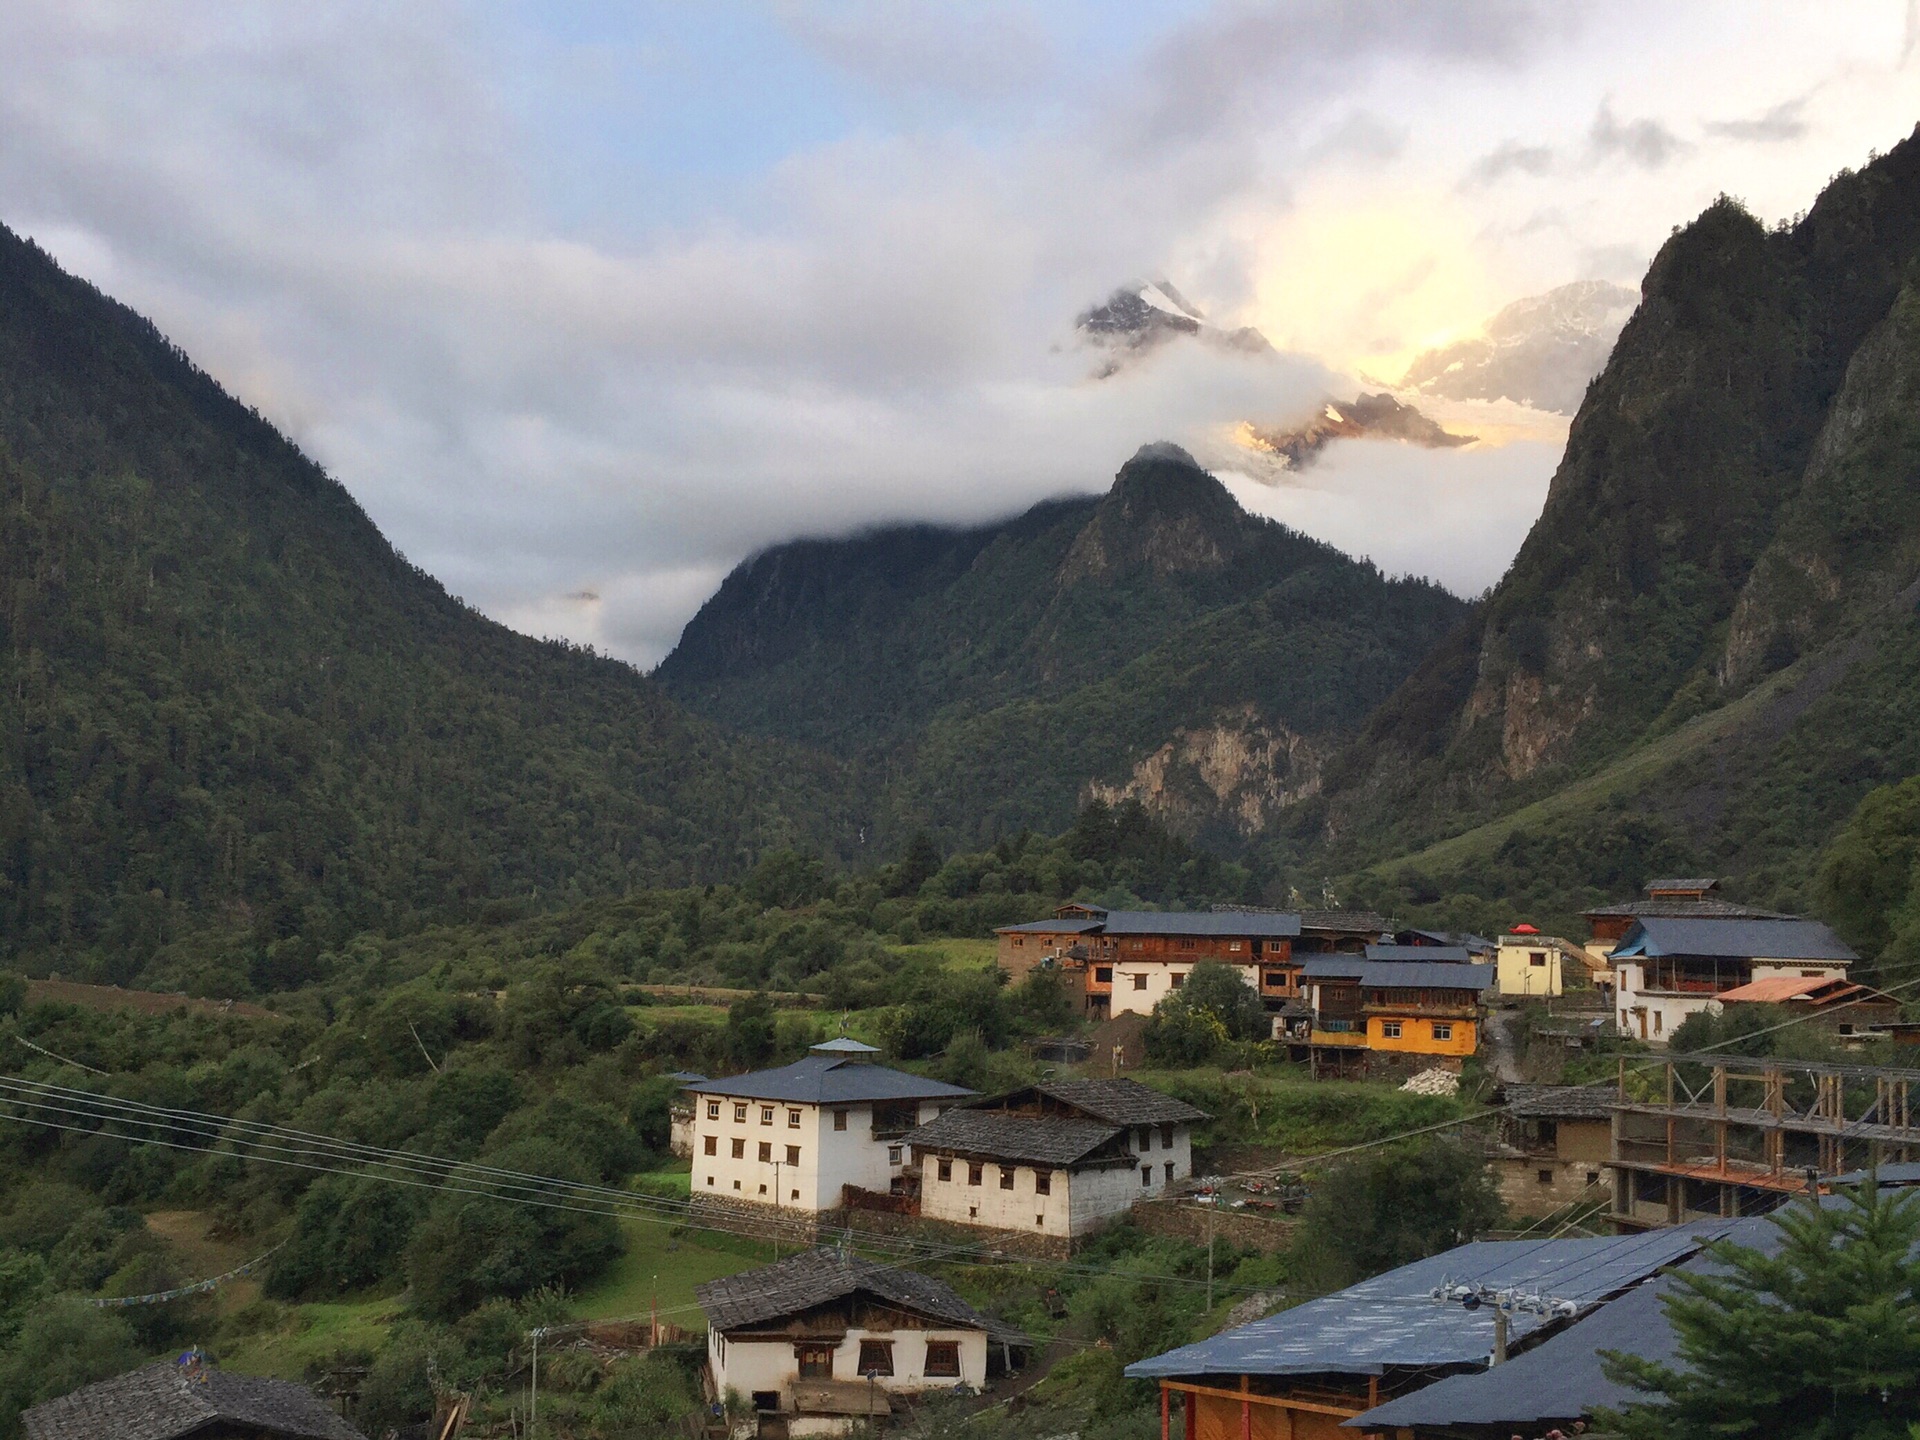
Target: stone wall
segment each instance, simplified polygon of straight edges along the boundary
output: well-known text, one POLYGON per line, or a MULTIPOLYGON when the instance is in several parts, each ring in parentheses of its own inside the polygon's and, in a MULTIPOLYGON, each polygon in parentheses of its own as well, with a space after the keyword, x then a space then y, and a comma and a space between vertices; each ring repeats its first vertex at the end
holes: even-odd
POLYGON ((1275 1253, 1289 1246, 1299 1222, 1262 1212, 1224 1207, 1212 1213, 1212 1207, 1172 1199, 1139 1203, 1130 1212, 1134 1224, 1148 1233, 1205 1244, 1210 1220, 1215 1239, 1264 1253, 1275 1253))

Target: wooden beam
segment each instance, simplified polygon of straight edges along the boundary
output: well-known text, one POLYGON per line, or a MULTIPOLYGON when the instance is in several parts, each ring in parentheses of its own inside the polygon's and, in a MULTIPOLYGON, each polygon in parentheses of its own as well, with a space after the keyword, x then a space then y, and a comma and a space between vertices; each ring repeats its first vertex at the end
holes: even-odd
POLYGON ((1162 1390, 1173 1390, 1186 1394, 1238 1401, 1243 1399, 1253 1404, 1349 1418, 1362 1413, 1362 1409, 1351 1406, 1337 1406, 1318 1402, 1279 1396, 1270 1396, 1247 1391, 1169 1380, 1161 1380, 1162 1390))

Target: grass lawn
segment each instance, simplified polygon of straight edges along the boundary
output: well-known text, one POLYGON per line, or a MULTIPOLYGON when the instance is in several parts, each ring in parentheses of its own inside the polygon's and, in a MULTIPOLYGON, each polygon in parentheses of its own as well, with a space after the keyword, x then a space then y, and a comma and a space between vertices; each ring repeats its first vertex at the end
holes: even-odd
POLYGON ((675 1235, 673 1226, 661 1221, 626 1220, 621 1223, 629 1248, 604 1275, 575 1298, 574 1311, 579 1318, 645 1317, 656 1298, 662 1319, 696 1330, 704 1325, 693 1296, 695 1285, 771 1262, 774 1257, 772 1245, 731 1235, 697 1231, 675 1235))
POLYGON ((638 1023, 659 1023, 671 1019, 690 1020, 718 1025, 726 1023, 728 1012, 724 1007, 701 1004, 674 1005, 626 1006, 628 1015, 638 1023))
POLYGON ((990 969, 995 964, 998 943, 992 938, 938 938, 907 945, 888 946, 888 953, 902 959, 931 958, 949 970, 990 969))
POLYGON ((291 1309, 284 1323, 269 1331, 239 1337, 222 1348, 221 1365, 239 1372, 300 1379, 309 1363, 349 1349, 373 1352, 385 1344, 391 1324, 405 1312, 402 1300, 398 1295, 355 1302, 302 1304, 291 1309))

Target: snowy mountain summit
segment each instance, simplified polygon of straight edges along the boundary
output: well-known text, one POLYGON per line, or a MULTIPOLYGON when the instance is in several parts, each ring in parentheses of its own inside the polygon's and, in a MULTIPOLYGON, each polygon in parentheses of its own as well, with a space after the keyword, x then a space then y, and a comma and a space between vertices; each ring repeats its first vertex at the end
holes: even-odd
POLYGON ((1192 337, 1204 343, 1247 353, 1262 353, 1272 348, 1261 332, 1250 327, 1227 330, 1214 326, 1166 280, 1158 280, 1117 289, 1104 302, 1083 312, 1076 320, 1076 332, 1104 353, 1097 376, 1110 376, 1153 349, 1181 337, 1192 337))
POLYGON ((1509 304, 1487 322, 1484 334, 1419 354, 1396 389, 1452 400, 1508 400, 1538 409, 1572 415, 1577 409, 1589 382, 1602 369, 1620 331, 1640 299, 1637 291, 1607 281, 1590 280, 1571 283, 1509 304))

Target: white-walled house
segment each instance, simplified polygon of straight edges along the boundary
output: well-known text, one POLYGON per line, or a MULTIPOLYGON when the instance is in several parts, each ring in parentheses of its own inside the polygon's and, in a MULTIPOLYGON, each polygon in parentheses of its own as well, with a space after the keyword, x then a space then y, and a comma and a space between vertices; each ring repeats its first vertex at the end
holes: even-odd
POLYGON ((691 1081, 685 1088, 693 1103, 691 1191, 693 1198, 757 1204, 812 1214, 841 1207, 845 1186, 886 1194, 908 1163, 905 1134, 976 1092, 871 1063, 877 1050, 846 1038, 819 1045, 794 1064, 724 1079, 691 1081))
POLYGON ((1719 995, 1757 980, 1778 977, 1843 979, 1857 955, 1821 922, 1794 918, 1645 918, 1634 922, 1611 952, 1620 1033, 1662 1046, 1689 1016, 1717 1007, 1719 995))
POLYGON ((784 1261, 698 1286, 695 1297, 708 1318, 708 1362, 717 1395, 734 1395, 788 1436, 834 1434, 891 1414, 892 1398, 964 1386, 983 1388, 991 1369, 1007 1365, 1028 1341, 966 1305, 946 1284, 897 1265, 886 1265, 836 1249, 814 1249, 784 1261))
POLYGON ((1068 1244, 1143 1200, 1164 1195, 1173 1184, 1192 1175, 1192 1126, 1208 1118, 1204 1112, 1129 1079, 1063 1081, 1033 1086, 987 1102, 952 1109, 907 1136, 919 1172, 921 1216, 954 1224, 1019 1232, 1068 1244))

